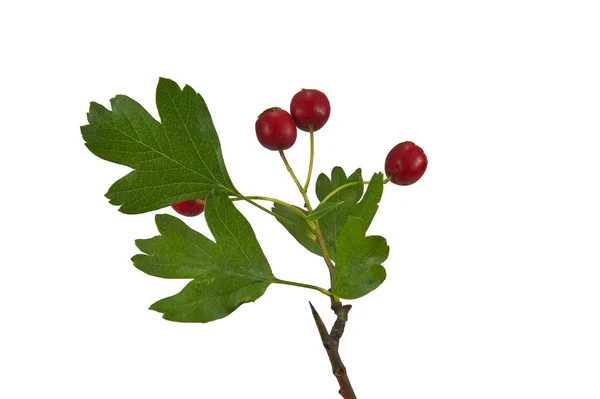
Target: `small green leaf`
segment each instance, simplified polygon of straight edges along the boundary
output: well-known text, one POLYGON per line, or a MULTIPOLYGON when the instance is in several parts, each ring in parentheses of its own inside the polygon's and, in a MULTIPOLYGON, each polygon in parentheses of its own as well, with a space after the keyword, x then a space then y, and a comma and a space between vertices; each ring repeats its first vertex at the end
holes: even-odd
POLYGON ((328 201, 339 202, 344 203, 319 219, 319 224, 329 256, 335 260, 337 248, 337 238, 351 210, 360 199, 363 194, 364 190, 363 184, 359 184, 362 180, 361 169, 358 169, 348 177, 341 167, 334 167, 331 174, 331 179, 324 174, 320 174, 317 180, 316 189, 317 196, 321 201, 334 190, 348 183, 357 183, 341 190, 332 196, 328 201))
POLYGON ((334 279, 332 290, 335 295, 347 299, 354 299, 364 296, 378 287, 387 278, 385 269, 381 264, 388 258, 389 248, 384 238, 379 236, 366 236, 366 229, 362 221, 358 217, 350 216, 339 236, 337 258, 334 279))
POLYGON ((89 124, 81 127, 81 133, 89 150, 100 158, 135 169, 112 185, 106 195, 114 205, 121 205, 119 211, 134 214, 155 210, 186 200, 205 197, 211 191, 235 191, 225 166, 218 137, 204 99, 189 86, 182 89, 173 81, 161 78, 156 89, 156 103, 161 122, 156 121, 142 106, 127 96, 119 95, 111 100, 111 110, 92 102, 87 116, 89 124))
POLYGON ((216 241, 212 241, 201 234, 191 229, 180 220, 169 215, 156 215, 156 222, 161 235, 147 240, 137 240, 135 245, 147 255, 136 255, 132 259, 137 268, 151 275, 167 278, 193 278, 182 291, 175 295, 158 301, 152 305, 151 309, 162 313, 165 319, 182 322, 209 322, 226 316, 243 304, 258 299, 275 279, 265 256, 249 223, 235 207, 226 194, 212 192, 207 197, 205 210, 207 223, 216 241))
MULTIPOLYGON (((320 249, 316 241, 316 237, 306 219, 302 218, 302 216, 288 208, 282 205, 275 203, 271 210, 280 217, 276 218, 300 244, 310 251, 318 255, 321 254, 320 249)), ((307 213, 299 207, 296 208, 305 213, 307 213)))
POLYGON ((339 167, 332 169, 332 178, 330 179, 322 173, 317 180, 317 196, 322 199, 338 188, 346 184, 355 183, 341 190, 332 196, 325 204, 330 201, 343 202, 341 206, 336 207, 333 211, 325 215, 318 221, 330 256, 335 260, 336 256, 339 235, 349 216, 357 216, 364 222, 366 227, 368 228, 378 208, 378 204, 381 198, 383 190, 383 177, 382 173, 375 173, 363 197, 363 188, 361 170, 357 169, 350 177, 346 178, 344 171, 339 167))
POLYGON ((337 207, 343 204, 343 202, 336 202, 328 201, 315 209, 314 211, 308 214, 307 220, 309 221, 313 221, 317 220, 336 208, 337 207))
MULTIPOLYGON (((318 176, 316 184, 316 193, 320 202, 330 193, 335 189, 345 184, 362 181, 361 168, 357 169, 350 177, 347 177, 344 171, 340 166, 332 168, 331 179, 326 175, 322 173, 318 176)), ((356 203, 361 197, 364 191, 363 185, 356 184, 341 191, 334 195, 329 201, 339 202, 356 203)))
MULTIPOLYGON (((337 188, 349 183, 354 183, 337 192, 323 204, 317 207, 312 214, 308 214, 308 219, 314 222, 317 218, 323 237, 328 254, 335 262, 339 235, 349 216, 359 217, 363 224, 368 228, 377 210, 383 191, 383 173, 375 173, 372 178, 364 195, 364 186, 360 168, 348 177, 340 166, 332 169, 331 178, 321 173, 316 181, 316 190, 317 196, 321 201, 337 188)), ((281 216, 278 220, 298 242, 310 251, 321 256, 320 246, 315 242, 315 236, 306 220, 286 207, 276 204, 272 211, 281 216)))

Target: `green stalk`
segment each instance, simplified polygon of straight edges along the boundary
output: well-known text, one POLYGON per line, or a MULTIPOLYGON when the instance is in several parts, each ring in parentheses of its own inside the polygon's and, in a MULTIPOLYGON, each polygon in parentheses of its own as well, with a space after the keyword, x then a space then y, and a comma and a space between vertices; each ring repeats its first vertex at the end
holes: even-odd
POLYGON ((329 291, 323 288, 317 286, 301 283, 283 280, 277 279, 276 279, 272 282, 285 285, 295 286, 314 290, 318 291, 330 297, 334 297, 334 295, 329 291))
MULTIPOLYGON (((320 206, 330 199, 331 198, 337 193, 342 190, 352 186, 358 185, 360 184, 367 185, 371 182, 369 181, 358 181, 360 182, 355 182, 347 183, 341 186, 340 186, 331 192, 320 202, 318 206, 320 206)), ((389 183, 387 182, 391 181, 391 176, 384 180, 384 184, 389 183)))
POLYGON ((312 174, 314 157, 314 138, 313 125, 311 124, 309 125, 310 143, 310 155, 309 168, 306 181, 304 186, 303 189, 304 193, 307 193, 312 174))
POLYGON ((244 200, 249 203, 269 214, 277 218, 286 221, 288 220, 257 203, 252 199, 232 190, 227 190, 231 193, 237 198, 231 199, 234 200, 244 200))
POLYGON ((308 218, 306 214, 296 207, 288 203, 274 198, 262 196, 247 196, 244 198, 239 197, 237 198, 233 198, 232 201, 246 200, 246 198, 252 200, 261 200, 276 203, 281 205, 293 211, 301 216, 305 219, 308 218))
POLYGON ((301 194, 302 195, 305 202, 305 207, 308 209, 309 213, 313 211, 306 193, 297 178, 287 159, 283 150, 279 150, 280 155, 287 169, 294 181, 301 194))
POLYGON ((361 184, 362 185, 367 185, 371 182, 369 181, 358 181, 360 182, 355 182, 347 183, 343 185, 340 186, 331 192, 321 201, 319 205, 321 205, 326 202, 332 197, 340 191, 349 187, 361 184))

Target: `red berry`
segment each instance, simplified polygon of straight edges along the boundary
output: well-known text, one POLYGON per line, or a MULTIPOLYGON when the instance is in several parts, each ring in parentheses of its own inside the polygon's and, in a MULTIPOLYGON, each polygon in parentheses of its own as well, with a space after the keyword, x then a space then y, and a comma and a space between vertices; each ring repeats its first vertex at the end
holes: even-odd
POLYGON ((202 213, 204 210, 205 205, 197 200, 188 200, 171 206, 173 209, 180 214, 186 216, 196 216, 202 213))
POLYGON ((288 112, 277 107, 266 109, 262 114, 260 114, 255 124, 255 128, 258 140, 266 148, 272 150, 284 150, 289 148, 295 143, 297 135, 297 130, 294 121, 288 112))
POLYGON ((428 164, 427 158, 423 150, 412 142, 408 141, 396 145, 388 154, 385 161, 385 172, 388 177, 391 177, 391 182, 400 185, 409 185, 414 183, 420 179, 424 174, 428 164))
POLYGON ((298 128, 304 131, 310 131, 311 124, 313 131, 317 131, 325 125, 330 115, 330 104, 326 95, 321 91, 313 89, 303 89, 294 96, 291 101, 290 110, 292 116, 298 128))

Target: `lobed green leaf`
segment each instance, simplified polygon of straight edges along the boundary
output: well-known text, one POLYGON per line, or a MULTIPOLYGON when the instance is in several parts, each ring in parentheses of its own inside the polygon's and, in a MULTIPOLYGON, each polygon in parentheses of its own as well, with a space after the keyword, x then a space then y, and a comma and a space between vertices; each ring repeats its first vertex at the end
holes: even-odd
POLYGON ((151 305, 150 309, 162 313, 164 318, 171 321, 186 322, 210 322, 227 316, 244 303, 252 302, 262 295, 268 286, 269 282, 250 279, 245 276, 239 276, 232 274, 225 274, 219 277, 209 276, 202 278, 197 278, 188 283, 181 292, 175 295, 158 301, 151 305))
POLYGON ((218 265, 225 264, 224 256, 219 246, 201 234, 191 229, 181 220, 173 216, 164 214, 155 216, 156 224, 161 235, 148 239, 135 240, 136 246, 147 255, 137 254, 132 259, 135 267, 146 273, 157 277, 168 278, 192 278, 201 277, 210 272, 221 270, 218 265))
POLYGON ((353 207, 350 213, 350 216, 358 217, 363 223, 367 231, 377 211, 382 197, 384 185, 383 173, 375 173, 371 179, 365 194, 360 202, 353 207))
MULTIPOLYGON (((338 188, 350 183, 354 183, 339 191, 309 214, 304 211, 309 221, 317 221, 323 236, 326 249, 330 257, 335 260, 340 232, 350 216, 358 217, 363 223, 367 230, 376 214, 383 191, 383 173, 374 173, 365 193, 361 171, 359 168, 348 177, 341 167, 334 167, 331 173, 331 178, 322 173, 318 176, 316 184, 316 194, 321 202, 332 192, 338 188)), ((281 217, 277 219, 298 242, 311 252, 321 256, 320 246, 316 243, 316 238, 307 220, 284 206, 275 204, 272 211, 281 217)))
POLYGON ((364 296, 378 287, 387 278, 385 269, 381 264, 388 258, 389 248, 384 238, 379 236, 366 236, 366 229, 363 222, 358 217, 350 216, 340 233, 334 280, 332 289, 333 293, 341 298, 354 299, 364 296))
POLYGON ((344 203, 319 219, 319 224, 329 254, 335 261, 336 257, 339 234, 350 216, 360 217, 367 229, 377 210, 383 191, 383 173, 375 173, 370 182, 364 197, 361 170, 357 169, 348 179, 341 168, 337 167, 332 170, 332 179, 327 178, 324 174, 320 175, 317 181, 317 196, 322 200, 334 190, 346 184, 356 183, 341 190, 332 196, 325 204, 331 201, 344 203))
POLYGON ((161 235, 150 239, 136 241, 136 245, 144 254, 136 255, 132 259, 137 268, 151 275, 166 278, 194 278, 177 294, 158 301, 149 308, 162 313, 165 319, 182 322, 208 322, 227 316, 241 305, 258 299, 275 279, 265 256, 249 223, 235 207, 226 194, 212 191, 207 197, 205 210, 207 223, 216 242, 212 241, 189 227, 179 219, 168 215, 156 215, 156 223, 161 235))
POLYGON ((225 166, 218 137, 204 99, 188 85, 182 89, 172 80, 160 78, 156 92, 156 103, 161 122, 156 121, 142 106, 127 96, 119 95, 111 100, 111 110, 92 102, 87 116, 89 124, 81 127, 81 133, 88 149, 100 158, 135 169, 114 183, 106 194, 111 204, 120 205, 120 212, 132 214, 142 213, 162 208, 172 204, 195 198, 204 198, 211 191, 235 191, 225 166))
MULTIPOLYGON (((358 169, 348 177, 346 175, 344 171, 341 167, 337 166, 332 169, 331 178, 322 173, 318 176, 315 189, 319 201, 323 201, 323 199, 335 189, 345 184, 362 181, 361 168, 358 169)), ((361 197, 363 195, 364 189, 362 185, 358 184, 349 187, 335 194, 329 201, 340 202, 346 202, 349 204, 356 203, 361 197)))

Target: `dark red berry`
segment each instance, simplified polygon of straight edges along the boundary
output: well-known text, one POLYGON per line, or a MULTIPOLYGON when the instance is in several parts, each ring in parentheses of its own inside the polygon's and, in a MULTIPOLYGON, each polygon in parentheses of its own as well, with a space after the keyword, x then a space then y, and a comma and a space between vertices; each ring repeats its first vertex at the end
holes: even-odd
POLYGON ((290 108, 290 112, 298 128, 304 131, 310 131, 310 125, 312 125, 312 130, 316 131, 323 127, 329 118, 330 114, 330 104, 326 95, 321 91, 313 89, 303 89, 294 96, 291 101, 290 108))
POLYGON ((197 200, 190 200, 172 205, 173 209, 180 214, 186 216, 196 216, 202 213, 204 210, 205 205, 197 200))
POLYGON ((260 114, 255 124, 255 128, 258 140, 266 148, 272 150, 284 150, 289 148, 295 143, 297 135, 297 129, 293 119, 288 112, 277 107, 266 109, 262 114, 260 114))
POLYGON ((424 174, 428 164, 427 158, 423 150, 412 142, 407 141, 396 145, 388 154, 385 161, 385 172, 388 177, 391 177, 391 182, 400 185, 409 185, 418 181, 424 174))

